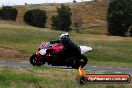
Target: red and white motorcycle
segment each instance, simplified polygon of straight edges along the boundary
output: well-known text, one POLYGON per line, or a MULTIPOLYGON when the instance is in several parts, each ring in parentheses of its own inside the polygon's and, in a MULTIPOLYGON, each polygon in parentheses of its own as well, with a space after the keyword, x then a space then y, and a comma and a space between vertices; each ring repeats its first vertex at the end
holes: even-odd
POLYGON ((68 58, 66 60, 62 61, 59 63, 57 62, 60 60, 60 56, 58 55, 59 56, 53 55, 50 54, 53 52, 59 52, 63 49, 63 45, 61 43, 57 43, 53 45, 52 45, 48 42, 43 42, 40 46, 38 51, 30 57, 30 63, 34 66, 39 66, 43 65, 47 62, 48 65, 57 66, 67 66, 67 67, 71 66, 73 68, 78 69, 80 65, 81 66, 84 67, 87 63, 88 61, 86 57, 86 56, 83 55, 84 53, 92 51, 92 48, 87 46, 80 46, 81 55, 75 56, 77 55, 72 55, 68 56, 68 58))

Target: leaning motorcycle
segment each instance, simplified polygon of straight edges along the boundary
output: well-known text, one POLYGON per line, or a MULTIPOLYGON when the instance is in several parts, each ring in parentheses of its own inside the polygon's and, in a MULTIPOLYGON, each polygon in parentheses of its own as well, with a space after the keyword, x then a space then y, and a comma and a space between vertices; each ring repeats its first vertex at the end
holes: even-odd
POLYGON ((44 42, 39 46, 39 50, 34 54, 30 57, 30 63, 34 66, 40 66, 45 64, 46 62, 48 65, 57 66, 65 66, 69 67, 71 66, 73 68, 77 69, 80 67, 78 66, 84 67, 87 63, 88 61, 85 55, 84 54, 84 53, 92 51, 92 48, 87 46, 79 46, 80 48, 81 55, 73 55, 67 56, 67 59, 65 60, 61 60, 61 59, 59 55, 55 56, 57 55, 53 55, 50 53, 55 52, 61 52, 59 51, 63 50, 63 45, 60 43, 53 44, 53 45, 48 42, 44 42), (60 59, 61 61, 59 62, 60 59))

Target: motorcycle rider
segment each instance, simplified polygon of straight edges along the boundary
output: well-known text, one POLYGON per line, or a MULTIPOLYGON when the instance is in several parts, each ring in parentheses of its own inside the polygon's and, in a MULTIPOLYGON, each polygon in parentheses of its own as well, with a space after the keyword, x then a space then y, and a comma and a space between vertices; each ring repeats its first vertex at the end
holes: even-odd
POLYGON ((58 55, 63 59, 61 60, 66 60, 64 59, 68 58, 69 55, 80 55, 81 53, 80 47, 73 41, 69 38, 69 34, 67 33, 65 33, 61 35, 59 39, 59 40, 54 41, 50 41, 51 44, 58 43, 62 43, 63 47, 63 50, 59 52, 55 53, 57 52, 53 52, 52 55, 58 55))

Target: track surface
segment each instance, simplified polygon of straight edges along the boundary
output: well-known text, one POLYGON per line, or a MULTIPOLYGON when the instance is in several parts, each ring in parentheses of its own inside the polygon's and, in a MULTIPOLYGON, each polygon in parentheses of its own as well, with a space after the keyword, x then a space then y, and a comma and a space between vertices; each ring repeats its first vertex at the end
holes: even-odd
MULTIPOLYGON (((125 73, 132 74, 132 69, 128 68, 117 68, 105 67, 101 67, 97 66, 99 67, 93 66, 85 66, 85 70, 99 71, 103 71, 104 72, 108 71, 109 72, 115 72, 119 73, 117 72, 121 73, 125 73)), ((5 66, 18 67, 31 67, 33 66, 29 63, 25 62, 9 62, 1 61, 0 64, 0 66, 5 66)), ((52 67, 57 68, 70 69, 72 69, 70 67, 62 66, 52 66, 45 64, 44 66, 49 67, 51 67, 54 68, 52 67)))

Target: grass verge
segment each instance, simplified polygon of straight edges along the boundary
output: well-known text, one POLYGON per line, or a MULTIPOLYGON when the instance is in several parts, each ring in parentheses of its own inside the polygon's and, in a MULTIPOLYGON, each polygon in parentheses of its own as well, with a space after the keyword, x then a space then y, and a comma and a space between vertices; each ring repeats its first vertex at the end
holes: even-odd
MULTIPOLYGON (((76 78, 78 75, 78 71, 76 70, 67 70, 54 68, 38 67, 30 67, 26 68, 16 67, 0 67, 0 88, 121 88, 119 87, 126 88, 130 88, 131 84, 90 84, 81 86, 76 83, 76 78)), ((94 74, 104 74, 100 72, 88 71, 86 72, 90 74, 96 73, 94 74)))

